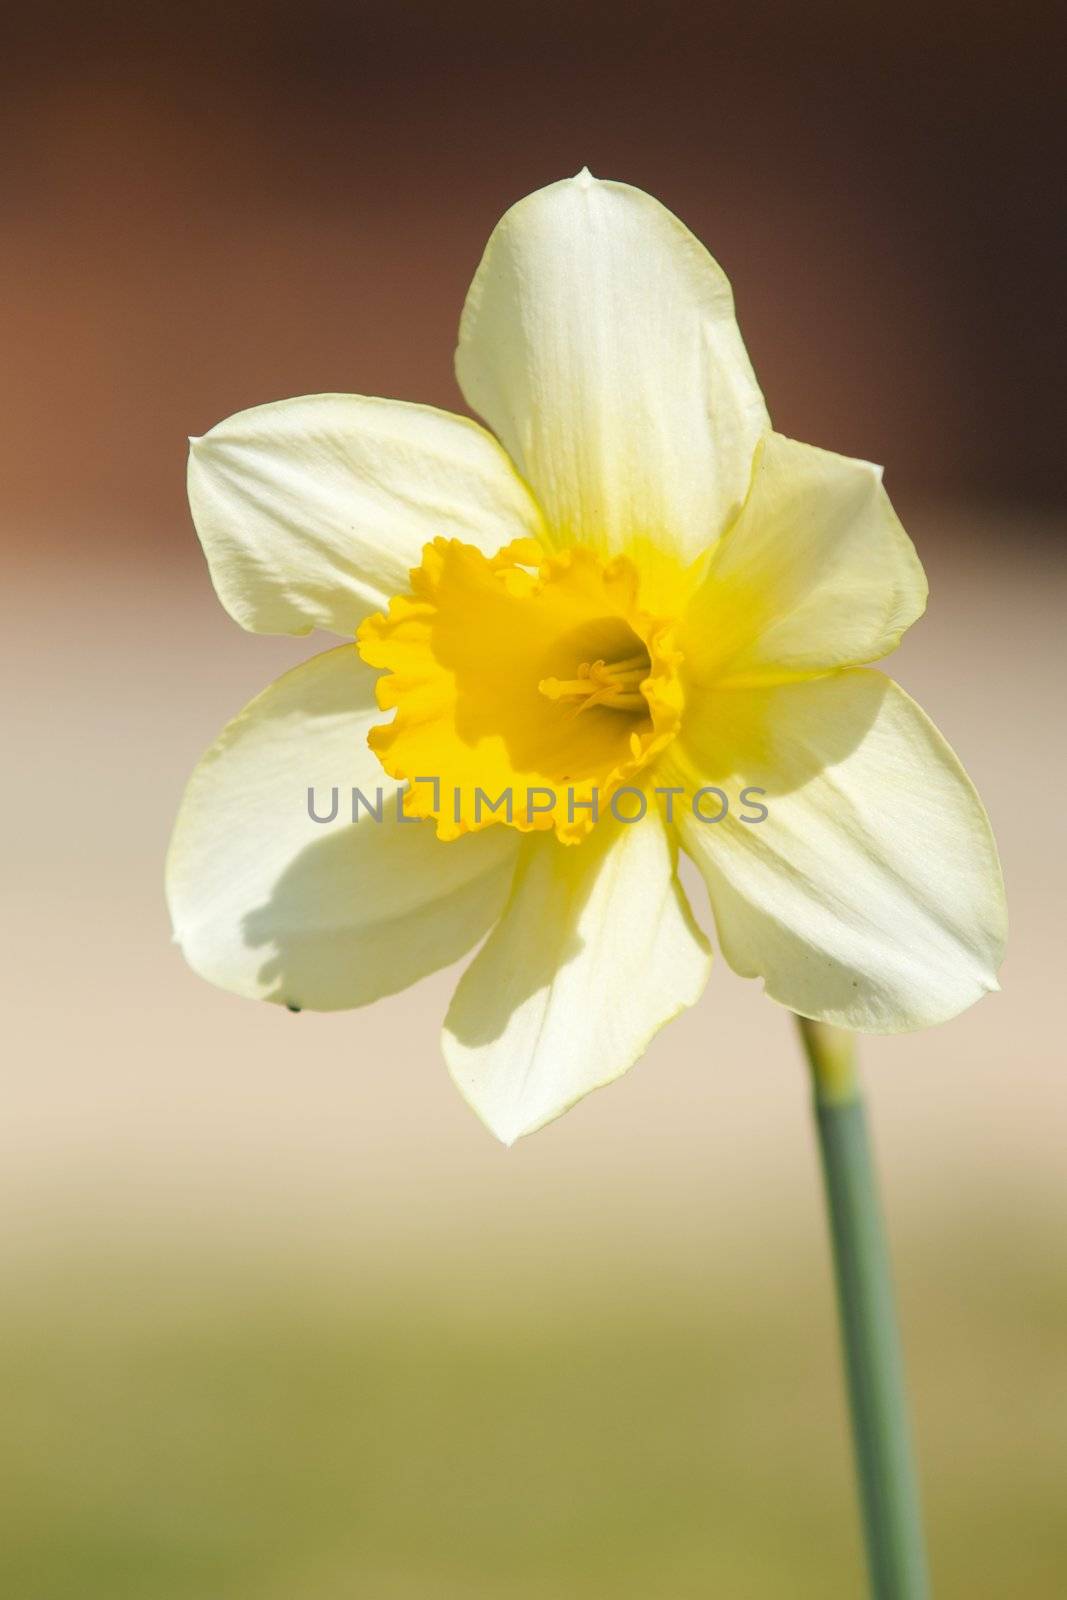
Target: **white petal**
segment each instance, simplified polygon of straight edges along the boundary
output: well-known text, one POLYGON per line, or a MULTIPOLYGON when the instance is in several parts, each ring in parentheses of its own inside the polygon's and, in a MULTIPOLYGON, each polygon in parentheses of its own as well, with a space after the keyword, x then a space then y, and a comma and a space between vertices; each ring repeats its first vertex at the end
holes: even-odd
POLYGON ((664 207, 639 189, 582 175, 532 194, 508 211, 491 237, 466 299, 456 359, 457 376, 469 405, 489 422, 533 487, 557 542, 583 542, 618 550, 636 537, 668 546, 689 562, 720 534, 747 491, 754 445, 770 422, 738 330, 729 281, 696 238, 664 207))
MULTIPOLYGON (((687 789, 715 783, 736 799, 742 786, 759 786, 767 819, 746 825, 736 805, 721 824, 695 821, 690 806, 677 808, 684 844, 698 863, 709 889, 724 955, 739 974, 764 977, 767 994, 803 1015, 870 1032, 899 1032, 947 1020, 994 988, 1006 932, 1003 890, 995 846, 982 804, 953 752, 929 720, 898 686, 878 672, 854 670, 771 688, 725 691, 694 715, 670 757, 687 789)), ((709 816, 722 807, 709 800, 703 806, 709 816)))
POLYGON ((895 648, 906 628, 922 614, 928 596, 925 575, 911 542, 896 517, 876 466, 769 434, 758 448, 751 489, 739 519, 714 549, 704 582, 691 603, 683 649, 690 675, 698 681, 782 677, 877 660, 895 648))
POLYGON ((408 589, 409 571, 420 563, 422 547, 436 536, 456 537, 492 554, 512 540, 541 533, 540 513, 498 442, 475 422, 430 407, 358 396, 320 395, 289 400, 240 412, 191 443, 187 489, 193 516, 221 602, 241 625, 255 632, 304 634, 317 627, 351 637, 362 619, 408 589))
POLYGON ((494 1133, 507 1144, 547 1123, 595 1088, 605 1085, 629 1069, 661 1026, 700 996, 711 961, 706 942, 696 927, 675 874, 675 852, 659 818, 650 814, 646 821, 614 827, 606 821, 580 846, 564 846, 546 835, 526 839, 508 909, 462 979, 445 1022, 444 1050, 452 1076, 466 1099, 494 1133))
POLYGON ((432 823, 396 821, 395 788, 365 744, 368 727, 381 718, 373 699, 374 676, 350 644, 317 656, 277 680, 229 724, 196 769, 185 793, 167 859, 167 897, 177 941, 191 966, 205 978, 235 993, 303 1008, 329 1010, 361 1005, 398 990, 464 954, 488 930, 506 900, 517 848, 514 832, 499 826, 446 845, 437 840, 432 823), (357 824, 351 822, 353 785, 374 805, 382 788, 381 823, 361 807, 357 824), (308 788, 314 788, 317 814, 329 816, 334 786, 338 792, 338 818, 329 825, 310 819, 308 788))

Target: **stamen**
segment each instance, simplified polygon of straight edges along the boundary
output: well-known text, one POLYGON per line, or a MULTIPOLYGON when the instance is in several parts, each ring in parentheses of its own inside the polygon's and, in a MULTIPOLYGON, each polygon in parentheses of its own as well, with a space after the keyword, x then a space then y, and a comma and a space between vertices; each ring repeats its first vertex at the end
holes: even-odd
POLYGON ((634 712, 647 712, 648 706, 640 687, 650 670, 648 652, 642 651, 626 659, 609 663, 602 659, 579 664, 577 679, 565 680, 552 677, 541 680, 538 690, 552 701, 570 700, 578 701, 573 714, 578 715, 595 706, 634 712))

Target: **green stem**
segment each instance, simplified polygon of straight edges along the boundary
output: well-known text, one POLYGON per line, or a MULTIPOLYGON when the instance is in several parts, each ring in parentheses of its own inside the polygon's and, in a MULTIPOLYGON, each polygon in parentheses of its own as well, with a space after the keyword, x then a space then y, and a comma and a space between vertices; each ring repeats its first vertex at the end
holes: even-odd
POLYGON ((888 1253, 865 1114, 856 1069, 853 1036, 820 1023, 797 1018, 812 1075, 816 1119, 829 1213, 839 1308, 872 1596, 877 1600, 926 1600, 929 1590, 919 1498, 908 1423, 902 1358, 897 1328, 888 1253))

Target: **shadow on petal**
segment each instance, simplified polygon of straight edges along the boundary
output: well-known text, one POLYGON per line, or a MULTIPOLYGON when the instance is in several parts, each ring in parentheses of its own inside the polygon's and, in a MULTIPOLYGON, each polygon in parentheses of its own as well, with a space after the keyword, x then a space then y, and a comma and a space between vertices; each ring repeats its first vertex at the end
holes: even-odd
POLYGON ((856 668, 825 676, 757 687, 735 687, 706 692, 687 708, 682 732, 671 754, 671 763, 685 769, 688 785, 758 785, 770 796, 788 794, 845 760, 861 745, 878 718, 891 681, 878 671, 856 668), (810 737, 817 726, 818 738, 810 737))
POLYGON ((398 991, 466 954, 494 923, 505 905, 514 863, 514 843, 499 828, 442 845, 430 823, 373 822, 365 818, 359 824, 338 827, 300 853, 280 876, 267 900, 243 918, 242 935, 246 946, 266 952, 258 977, 269 999, 296 1009, 335 1010, 361 1006, 398 991))

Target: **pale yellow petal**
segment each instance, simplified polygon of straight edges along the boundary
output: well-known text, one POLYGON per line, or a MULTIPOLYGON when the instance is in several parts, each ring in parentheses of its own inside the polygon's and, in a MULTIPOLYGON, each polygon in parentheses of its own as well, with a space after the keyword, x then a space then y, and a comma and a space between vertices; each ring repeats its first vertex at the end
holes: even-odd
POLYGON ((691 680, 703 685, 724 679, 755 681, 786 677, 876 660, 890 652, 926 605, 927 587, 921 564, 888 499, 878 467, 770 434, 759 447, 750 491, 738 520, 714 549, 706 576, 690 606, 682 646, 691 680))
POLYGON ((650 813, 645 821, 615 826, 605 821, 583 845, 569 847, 544 834, 526 839, 508 909, 461 981, 446 1021, 443 1045, 451 1073, 462 1093, 491 1130, 507 1143, 544 1125, 588 1093, 626 1072, 662 1025, 699 998, 711 959, 675 876, 675 850, 658 816, 650 813))
POLYGON ((367 730, 379 716, 373 693, 374 676, 350 644, 317 656, 278 679, 229 724, 196 769, 183 799, 167 859, 167 895, 176 940, 198 974, 235 993, 301 1008, 332 1010, 362 1005, 396 991, 462 956, 488 930, 505 903, 517 850, 517 835, 503 827, 444 846, 428 822, 396 821, 395 789, 366 745, 367 730), (307 789, 312 788, 316 815, 329 817, 337 789, 337 818, 329 823, 311 820, 307 789), (375 811, 358 804, 358 822, 352 823, 352 788, 359 789, 375 811))
POLYGON ((495 438, 471 420, 421 405, 349 395, 317 395, 261 406, 235 415, 191 443, 188 477, 189 503, 221 603, 240 624, 254 632, 304 634, 317 627, 351 637, 362 619, 407 589, 409 571, 419 564, 424 544, 439 536, 459 538, 490 554, 519 537, 537 537, 542 526, 539 510, 495 438))
POLYGON ((1006 928, 1003 888, 993 837, 982 805, 955 755, 930 721, 899 687, 880 673, 856 669, 830 677, 710 696, 671 753, 678 783, 719 785, 732 795, 749 786, 761 788, 766 820, 745 824, 736 805, 721 823, 701 823, 679 805, 683 841, 707 882, 724 956, 745 976, 763 976, 768 994, 801 1014, 869 1032, 905 1031, 947 1020, 996 987, 1006 928))
POLYGON ((719 536, 746 494, 755 443, 770 423, 737 326, 729 282, 701 244, 675 216, 642 190, 582 174, 534 193, 510 209, 492 235, 467 297, 456 356, 457 376, 467 401, 494 429, 537 494, 555 540, 622 551, 635 540, 658 544, 688 563, 719 536))

